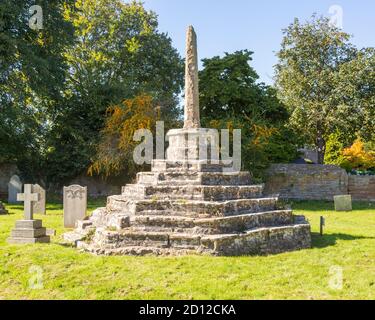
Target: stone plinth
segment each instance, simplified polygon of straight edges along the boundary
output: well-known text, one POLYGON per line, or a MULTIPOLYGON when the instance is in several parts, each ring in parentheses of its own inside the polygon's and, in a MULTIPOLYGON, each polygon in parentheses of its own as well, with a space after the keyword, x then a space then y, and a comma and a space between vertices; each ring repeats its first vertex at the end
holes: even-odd
POLYGON ((211 163, 217 162, 219 159, 219 135, 217 130, 200 128, 201 129, 178 129, 172 130, 167 133, 167 139, 169 143, 169 147, 167 151, 167 160, 171 162, 180 161, 207 161, 209 158, 211 163))
POLYGON ((50 243, 50 237, 46 235, 46 228, 42 227, 42 220, 21 220, 16 222, 15 228, 11 231, 11 237, 7 241, 11 244, 24 244, 45 243, 50 243))

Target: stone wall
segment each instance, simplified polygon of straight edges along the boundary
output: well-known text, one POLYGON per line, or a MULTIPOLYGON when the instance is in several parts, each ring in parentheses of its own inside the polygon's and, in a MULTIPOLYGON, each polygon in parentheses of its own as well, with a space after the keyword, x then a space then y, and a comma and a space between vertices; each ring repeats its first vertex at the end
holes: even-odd
POLYGON ((18 170, 16 165, 12 164, 0 164, 0 199, 6 200, 8 196, 8 184, 10 179, 13 175, 18 173, 18 170))
POLYGON ((286 199, 305 200, 333 200, 333 196, 338 195, 344 195, 351 194, 354 201, 375 201, 375 176, 358 176, 348 175, 345 170, 335 166, 323 165, 308 165, 286 164, 276 164, 271 166, 267 173, 265 188, 266 195, 278 195, 282 198, 286 199))
POLYGON ((265 189, 265 193, 269 195, 278 195, 282 198, 286 199, 311 200, 333 200, 333 196, 338 195, 344 195, 348 194, 348 176, 345 170, 335 166, 317 165, 278 164, 271 166, 267 173, 265 189))
POLYGON ((375 201, 375 176, 353 176, 349 175, 348 192, 350 194, 351 194, 354 200, 375 201))
POLYGON ((119 195, 121 192, 121 187, 119 186, 112 185, 112 184, 106 181, 99 178, 87 176, 81 176, 76 178, 69 183, 69 185, 77 184, 83 186, 87 186, 87 188, 88 196, 93 197, 98 197, 114 195, 119 195))

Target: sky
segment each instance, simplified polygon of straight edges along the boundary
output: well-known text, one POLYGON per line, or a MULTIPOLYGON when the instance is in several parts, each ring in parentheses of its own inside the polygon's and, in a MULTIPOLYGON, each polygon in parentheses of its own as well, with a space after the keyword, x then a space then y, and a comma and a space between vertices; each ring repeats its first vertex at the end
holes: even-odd
POLYGON ((159 22, 159 30, 167 33, 172 39, 174 47, 178 49, 181 55, 185 57, 185 35, 187 26, 193 25, 198 35, 198 49, 199 59, 207 58, 244 49, 254 51, 252 65, 260 76, 260 81, 272 85, 274 72, 272 67, 278 62, 275 53, 279 50, 282 38, 282 29, 286 28, 297 17, 302 21, 309 19, 313 13, 330 17, 334 14, 329 13, 331 6, 340 6, 343 12, 342 19, 343 30, 353 36, 352 43, 359 47, 375 47, 375 0, 369 0, 282 0, 182 0, 144 0, 145 7, 157 13, 159 22))

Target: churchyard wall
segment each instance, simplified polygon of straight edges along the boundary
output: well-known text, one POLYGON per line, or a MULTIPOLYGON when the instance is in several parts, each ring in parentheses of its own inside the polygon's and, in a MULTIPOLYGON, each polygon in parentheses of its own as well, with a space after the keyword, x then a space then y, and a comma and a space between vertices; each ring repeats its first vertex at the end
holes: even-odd
POLYGON ((308 165, 286 164, 276 164, 271 166, 267 172, 266 176, 265 193, 268 195, 279 195, 282 199, 301 200, 333 200, 334 195, 352 195, 353 200, 358 201, 375 201, 375 176, 360 176, 348 175, 345 170, 335 166, 327 165, 308 165))
POLYGON ((366 201, 374 201, 375 203, 375 176, 349 176, 349 178, 348 193, 352 195, 354 199, 366 201))
MULTIPOLYGON (((87 186, 88 194, 89 197, 101 197, 108 196, 121 193, 121 186, 112 185, 111 183, 95 177, 87 176, 82 175, 74 179, 65 185, 70 185, 77 184, 83 186, 87 186)), ((0 164, 0 200, 8 200, 8 184, 12 176, 19 173, 17 166, 13 164, 0 164)), ((46 192, 53 193, 62 194, 62 188, 56 188, 52 187, 46 192)))

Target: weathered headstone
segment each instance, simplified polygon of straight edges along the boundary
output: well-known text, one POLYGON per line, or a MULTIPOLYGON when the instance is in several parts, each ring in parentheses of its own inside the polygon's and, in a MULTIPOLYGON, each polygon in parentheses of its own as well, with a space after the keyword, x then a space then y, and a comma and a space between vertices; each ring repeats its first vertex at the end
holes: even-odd
POLYGON ((17 202, 17 194, 21 193, 22 191, 22 183, 20 179, 17 175, 13 175, 15 176, 12 176, 8 184, 8 203, 11 204, 15 204, 19 202, 18 200, 17 202))
POLYGON ((352 199, 351 195, 343 195, 339 196, 335 196, 334 199, 335 207, 335 211, 341 212, 344 211, 352 211, 352 199))
POLYGON ((46 235, 46 228, 42 228, 42 220, 33 220, 33 203, 39 200, 39 193, 32 193, 32 184, 25 184, 24 188, 24 192, 22 195, 21 193, 17 195, 17 201, 24 201, 24 212, 25 220, 21 220, 16 222, 15 229, 12 230, 11 236, 8 240, 8 243, 15 244, 45 243, 50 242, 50 237, 46 235))
POLYGON ((63 201, 64 211, 64 228, 74 228, 77 221, 85 219, 87 208, 87 187, 83 187, 78 185, 73 185, 68 187, 64 187, 64 197, 63 201))
POLYGON ((9 213, 8 212, 5 208, 2 202, 0 202, 0 215, 4 215, 9 213))
POLYGON ((33 207, 33 213, 36 214, 40 214, 45 215, 46 213, 46 192, 39 184, 36 184, 32 185, 32 193, 35 193, 39 195, 39 200, 35 202, 32 203, 33 207))

